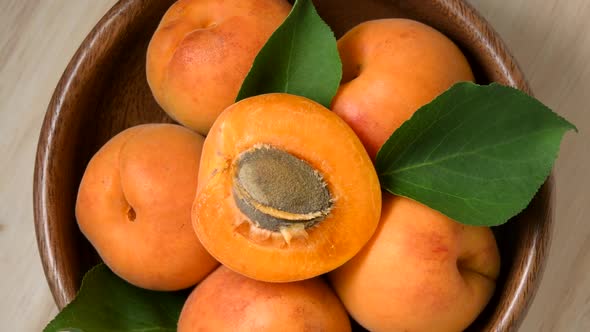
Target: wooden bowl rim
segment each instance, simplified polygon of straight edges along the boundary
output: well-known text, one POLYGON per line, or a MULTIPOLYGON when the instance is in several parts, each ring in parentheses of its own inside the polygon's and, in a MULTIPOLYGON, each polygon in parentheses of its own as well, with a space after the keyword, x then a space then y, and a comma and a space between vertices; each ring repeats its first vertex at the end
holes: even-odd
MULTIPOLYGON (((64 272, 58 261, 60 257, 53 252, 51 244, 56 238, 51 226, 53 222, 48 216, 48 197, 51 190, 46 181, 49 175, 50 161, 56 153, 54 144, 59 133, 55 126, 62 115, 62 107, 66 100, 73 97, 72 90, 77 89, 73 84, 80 68, 96 61, 95 53, 103 56, 110 51, 110 47, 101 47, 97 41, 105 34, 114 33, 121 34, 125 27, 115 26, 126 11, 141 5, 142 0, 119 0, 101 19, 86 37, 70 61, 59 81, 47 109, 40 133, 36 154, 33 189, 34 215, 35 230, 38 248, 46 278, 55 302, 60 310, 72 300, 64 292, 64 286, 60 277, 64 272)), ((509 307, 497 317, 498 326, 509 326, 511 330, 516 330, 522 321, 532 302, 542 276, 550 243, 553 224, 553 206, 554 178, 550 175, 541 191, 537 195, 543 196, 542 203, 543 213, 546 217, 541 227, 535 230, 526 256, 521 265, 527 267, 536 266, 536 268, 525 268, 519 277, 518 286, 511 296, 509 307)), ((515 60, 502 40, 487 21, 470 5, 463 0, 429 0, 435 5, 448 13, 451 20, 467 26, 478 35, 485 44, 491 45, 486 51, 494 58, 495 64, 507 80, 504 84, 518 88, 530 94, 531 90, 515 60), (470 21, 467 17, 475 18, 470 21)), ((132 17, 123 26, 130 26, 138 17, 132 17)))

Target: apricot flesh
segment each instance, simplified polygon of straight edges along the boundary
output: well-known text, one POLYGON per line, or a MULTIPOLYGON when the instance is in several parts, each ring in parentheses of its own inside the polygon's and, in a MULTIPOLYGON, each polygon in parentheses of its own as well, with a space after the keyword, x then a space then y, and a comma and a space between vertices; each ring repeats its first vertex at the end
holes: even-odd
MULTIPOLYGON (((345 122, 320 104, 299 96, 278 93, 257 96, 243 100, 226 109, 215 122, 205 141, 199 175, 199 185, 193 208, 193 226, 201 242, 214 257, 231 269, 252 278, 263 281, 284 282, 306 279, 325 273, 339 266, 356 254, 374 232, 380 216, 381 194, 378 178, 371 161, 358 138, 345 122), (236 195, 236 164, 244 153, 263 147, 271 147, 306 163, 325 185, 295 190, 293 185, 283 190, 269 190, 270 201, 260 197, 254 207, 257 211, 280 219, 257 220, 254 214, 239 205, 241 196, 236 195), (329 201, 320 193, 316 195, 298 195, 297 190, 325 190, 329 193, 329 201), (301 206, 312 210, 288 210, 295 206, 301 206), (286 209, 276 202, 287 199, 286 209), (319 212, 319 220, 314 220, 314 212, 319 212), (313 201, 296 202, 299 198, 313 201), (294 193, 289 198, 289 189, 294 193)), ((277 162, 276 167, 286 167, 286 171, 269 171, 269 178, 281 177, 299 167, 297 161, 277 162)), ((260 190, 274 188, 272 183, 261 183, 260 190)))
POLYGON ((150 124, 132 127, 113 137, 93 156, 86 169, 79 188, 76 204, 76 216, 80 229, 94 247, 107 266, 115 273, 130 283, 140 287, 155 290, 178 290, 194 285, 215 268, 219 264, 203 248, 191 227, 191 208, 197 186, 199 163, 204 137, 178 125, 164 124, 150 124))
POLYGON ((329 274, 332 285, 352 317, 369 331, 425 331, 456 332, 466 329, 485 307, 493 293, 500 266, 499 252, 493 235, 489 228, 462 225, 434 210, 407 198, 384 194, 382 214, 379 226, 373 237, 360 253, 341 267, 329 274))
POLYGON ((332 110, 346 121, 358 135, 373 159, 382 145, 401 124, 412 116, 417 109, 428 103, 455 83, 462 81, 473 81, 474 77, 468 62, 458 47, 448 38, 433 28, 413 20, 396 18, 368 21, 360 24, 349 31, 338 40, 338 48, 343 65, 343 77, 341 85, 331 104, 332 110))
POLYGON ((258 281, 245 277, 221 266, 196 287, 185 303, 180 316, 178 326, 178 332, 209 331, 215 332, 232 331, 272 332, 279 331, 285 332, 316 331, 335 331, 342 332, 351 331, 350 321, 343 305, 326 283, 319 278, 289 283, 270 283, 258 281))
POLYGON ((182 0, 173 4, 163 17, 148 46, 146 62, 146 70, 148 83, 157 102, 170 116, 180 123, 205 135, 216 118, 223 110, 234 102, 240 87, 259 51, 274 31, 284 20, 290 11, 291 5, 286 0, 182 0))

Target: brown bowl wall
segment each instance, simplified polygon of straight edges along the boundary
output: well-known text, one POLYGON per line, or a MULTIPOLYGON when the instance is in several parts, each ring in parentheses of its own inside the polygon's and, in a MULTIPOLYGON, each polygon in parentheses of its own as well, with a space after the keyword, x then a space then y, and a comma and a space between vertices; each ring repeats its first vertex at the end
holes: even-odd
MULTIPOLYGON (((145 76, 145 55, 148 43, 161 17, 173 1, 122 0, 109 11, 90 33, 72 59, 57 86, 48 108, 39 139, 34 179, 34 206, 36 231, 39 250, 47 280, 57 305, 61 309, 74 298, 85 272, 99 261, 97 254, 81 234, 75 221, 74 208, 78 185, 86 165, 94 153, 112 136, 130 126, 152 122, 173 122, 158 106, 151 95, 145 76)), ((358 23, 371 19, 391 17, 406 17, 422 21, 440 30, 456 42, 469 58, 479 83, 498 82, 531 92, 521 71, 501 40, 484 19, 478 15, 472 7, 460 0, 359 0, 355 1, 335 0, 316 0, 315 4, 320 14, 333 29, 337 38, 358 23)), ((486 309, 469 329, 475 331, 512 331, 517 329, 525 314, 539 283, 549 243, 552 223, 551 177, 541 189, 527 209, 508 223, 494 229, 501 250, 502 270, 495 295, 486 309)))

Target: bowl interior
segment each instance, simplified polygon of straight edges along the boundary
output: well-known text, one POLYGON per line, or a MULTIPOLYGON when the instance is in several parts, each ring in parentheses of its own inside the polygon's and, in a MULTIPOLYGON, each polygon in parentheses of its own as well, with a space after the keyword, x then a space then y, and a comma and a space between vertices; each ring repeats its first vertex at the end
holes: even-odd
MULTIPOLYGON (((36 230, 39 249, 48 283, 58 307, 62 308, 74 298, 84 272, 99 261, 97 254, 79 231, 75 220, 74 209, 78 186, 86 165, 94 153, 110 138, 124 129, 141 123, 160 122, 173 122, 160 108, 153 99, 145 78, 145 56, 148 43, 160 19, 173 0, 157 1, 123 0, 113 7, 90 33, 66 69, 55 91, 46 115, 39 141, 35 171, 34 197, 36 230)), ((469 6, 460 0, 425 0, 403 1, 379 0, 352 1, 336 0, 313 1, 319 13, 339 37, 356 24, 366 20, 390 17, 405 17, 419 20, 437 28, 455 41, 468 57, 480 84, 495 81, 530 92, 522 73, 500 39, 484 20, 469 6)), ((501 252, 502 268, 495 295, 490 303, 469 330, 513 330, 517 328, 533 296, 539 281, 548 244, 551 224, 551 178, 541 189, 528 208, 510 222, 494 229, 501 252)))

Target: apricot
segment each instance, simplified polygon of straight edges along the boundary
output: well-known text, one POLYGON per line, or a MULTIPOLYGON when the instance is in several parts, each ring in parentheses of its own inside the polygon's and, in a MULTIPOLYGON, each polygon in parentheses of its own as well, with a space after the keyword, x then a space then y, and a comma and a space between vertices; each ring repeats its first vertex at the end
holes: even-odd
POLYGON ((374 232, 380 216, 381 192, 376 172, 369 157, 358 138, 345 122, 320 104, 299 96, 277 93, 257 96, 242 100, 226 109, 215 122, 204 143, 197 196, 193 207, 193 225, 201 242, 214 257, 232 270, 262 281, 286 282, 314 277, 338 267, 358 252, 374 232))
POLYGON ((194 285, 214 269, 218 264, 203 248, 191 227, 191 207, 197 187, 199 163, 204 138, 184 127, 168 124, 151 124, 132 127, 113 137, 92 157, 85 171, 79 189, 76 204, 76 216, 80 229, 97 251, 104 262, 116 274, 130 283, 140 287, 155 290, 178 290, 194 285))
POLYGON ((233 104, 243 81, 251 67, 256 56, 270 36, 289 14, 291 7, 286 0, 180 0, 172 5, 164 15, 148 46, 146 62, 147 81, 157 102, 176 121, 204 135, 206 134, 217 116, 227 107, 233 104))
POLYGON ((412 116, 414 112, 459 81, 473 81, 474 77, 466 58, 455 44, 440 32, 424 24, 412 20, 396 18, 364 22, 353 28, 338 40, 338 48, 343 64, 343 78, 339 89, 332 102, 331 109, 346 121, 358 135, 373 159, 382 145, 401 124, 412 116))
POLYGON ((352 317, 370 331, 441 331, 463 331, 477 317, 492 296, 499 271, 500 259, 494 236, 489 228, 462 225, 434 210, 407 198, 384 194, 381 220, 374 236, 358 255, 342 266, 329 274, 332 285, 352 317))
POLYGON ((342 304, 327 284, 320 277, 291 283, 268 283, 247 278, 221 266, 195 288, 185 303, 179 318, 178 332, 207 331, 217 332, 230 331, 274 332, 327 331, 347 332, 351 330, 349 318, 342 304))

